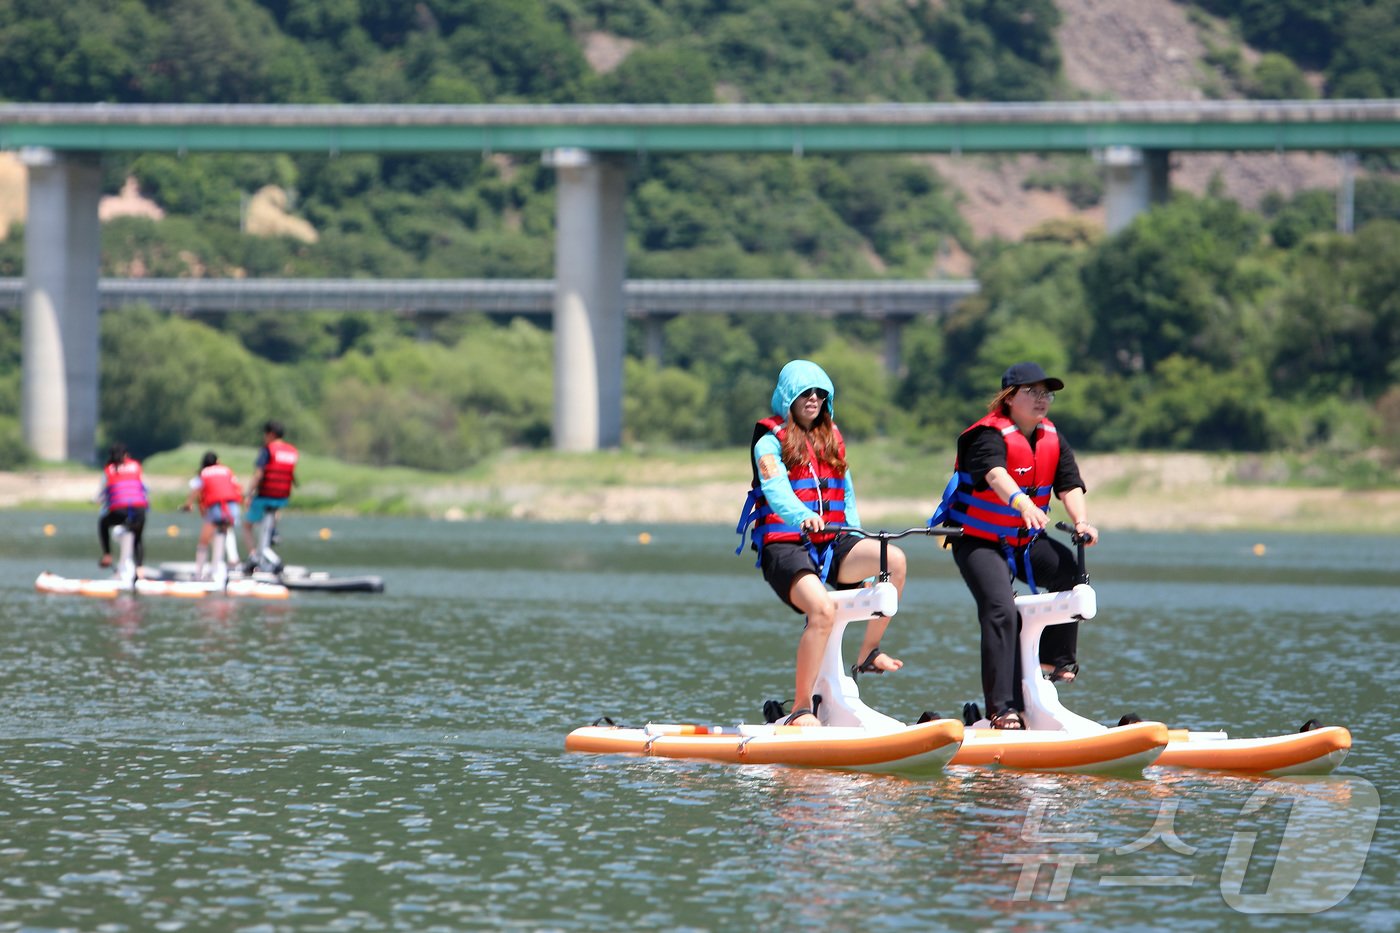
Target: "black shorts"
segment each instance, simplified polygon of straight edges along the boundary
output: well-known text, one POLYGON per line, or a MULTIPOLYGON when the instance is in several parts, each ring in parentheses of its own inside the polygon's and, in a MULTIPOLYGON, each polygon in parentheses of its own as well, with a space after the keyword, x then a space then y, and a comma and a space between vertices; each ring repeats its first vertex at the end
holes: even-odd
MULTIPOLYGON (((795 611, 802 612, 790 600, 790 592, 797 579, 805 574, 819 574, 819 569, 812 559, 806 546, 797 542, 770 542, 763 546, 760 562, 764 579, 781 599, 795 611)), ((862 585, 863 581, 841 584, 835 582, 839 567, 847 554, 862 539, 859 535, 842 534, 829 544, 818 548, 819 552, 826 546, 834 548, 827 582, 836 589, 855 589, 862 585)))

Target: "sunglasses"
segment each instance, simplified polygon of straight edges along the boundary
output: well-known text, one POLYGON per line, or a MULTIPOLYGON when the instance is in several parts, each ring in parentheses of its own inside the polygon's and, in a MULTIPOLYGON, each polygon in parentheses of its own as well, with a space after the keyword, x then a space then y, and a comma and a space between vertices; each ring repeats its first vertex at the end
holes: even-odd
POLYGON ((798 395, 798 399, 803 399, 814 396, 820 400, 824 401, 830 396, 827 390, 813 387, 807 389, 798 395))

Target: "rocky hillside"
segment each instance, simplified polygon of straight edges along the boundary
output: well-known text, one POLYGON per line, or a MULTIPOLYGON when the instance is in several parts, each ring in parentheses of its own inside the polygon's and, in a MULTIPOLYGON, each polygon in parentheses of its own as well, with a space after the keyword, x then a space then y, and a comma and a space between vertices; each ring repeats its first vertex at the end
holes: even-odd
MULTIPOLYGON (((1192 21, 1185 7, 1170 0, 1055 0, 1063 21, 1058 33, 1065 77, 1070 85, 1091 98, 1125 100, 1203 100, 1207 83, 1231 97, 1228 87, 1206 62, 1207 38, 1219 43, 1232 42, 1226 25, 1199 15, 1192 21)), ((1077 216, 1097 225, 1103 222, 1102 207, 1079 210, 1061 193, 1026 187, 1026 179, 1046 169, 1046 160, 1035 156, 1006 157, 934 157, 937 170, 963 193, 963 212, 977 235, 1016 239, 1047 219, 1077 216)), ((1341 170, 1336 156, 1320 153, 1174 153, 1172 157, 1172 186, 1200 195, 1218 177, 1228 195, 1253 208, 1271 191, 1289 196, 1305 189, 1338 187, 1341 170)), ((1246 61, 1258 56, 1246 47, 1246 61)))

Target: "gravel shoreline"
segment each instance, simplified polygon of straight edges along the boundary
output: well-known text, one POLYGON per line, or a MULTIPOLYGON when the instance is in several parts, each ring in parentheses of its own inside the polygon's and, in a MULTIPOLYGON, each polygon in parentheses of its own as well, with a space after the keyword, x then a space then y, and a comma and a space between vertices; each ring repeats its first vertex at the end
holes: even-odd
MULTIPOLYGON (((1190 454, 1082 455, 1081 469, 1089 489, 1090 518, 1102 530, 1243 530, 1383 534, 1400 534, 1400 489, 1364 491, 1236 484, 1229 481, 1229 460, 1190 454)), ((505 518, 539 521, 580 521, 630 523, 731 523, 737 514, 747 484, 741 476, 715 478, 713 469, 702 475, 685 475, 683 470, 663 484, 643 475, 630 482, 592 486, 517 475, 506 466, 491 479, 475 482, 451 480, 406 491, 426 515, 442 519, 505 518), (707 515, 697 512, 697 503, 721 503, 719 513, 707 515)), ((46 470, 27 472, 0 472, 0 508, 78 507, 94 503, 100 476, 96 470, 46 470)), ((921 525, 933 506, 931 490, 928 498, 860 497, 859 506, 864 524, 886 527, 921 525)), ((187 481, 183 477, 147 476, 153 493, 183 495, 187 481)))

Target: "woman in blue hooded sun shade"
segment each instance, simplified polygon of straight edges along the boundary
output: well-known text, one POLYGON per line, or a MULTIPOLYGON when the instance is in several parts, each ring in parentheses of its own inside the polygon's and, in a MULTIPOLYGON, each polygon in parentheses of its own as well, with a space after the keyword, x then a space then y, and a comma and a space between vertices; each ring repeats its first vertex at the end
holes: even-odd
MULTIPOLYGON (((807 619, 798 645, 793 709, 784 723, 802 726, 820 726, 812 693, 837 610, 825 584, 841 589, 855 588, 879 572, 880 542, 839 531, 839 527, 860 525, 843 438, 833 419, 834 387, 828 375, 813 361, 792 360, 782 368, 771 399, 772 415, 756 423, 752 451, 753 484, 738 530, 742 534, 752 525, 752 539, 765 580, 784 602, 807 619)), ((902 662, 881 651, 879 644, 889 620, 878 616, 867 624, 856 671, 879 673, 900 669, 902 662)), ((888 547, 890 580, 901 594, 906 578, 906 556, 895 546, 888 547)))

